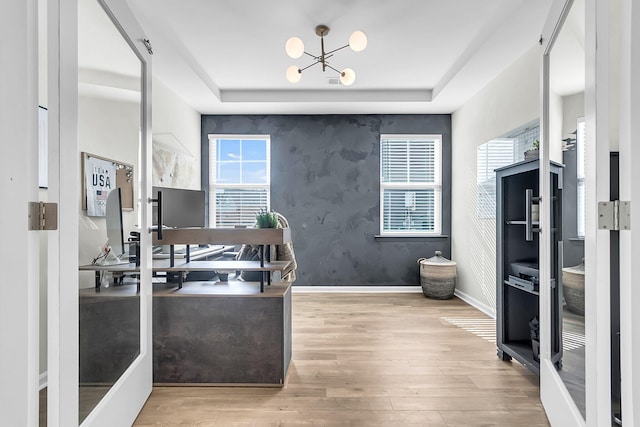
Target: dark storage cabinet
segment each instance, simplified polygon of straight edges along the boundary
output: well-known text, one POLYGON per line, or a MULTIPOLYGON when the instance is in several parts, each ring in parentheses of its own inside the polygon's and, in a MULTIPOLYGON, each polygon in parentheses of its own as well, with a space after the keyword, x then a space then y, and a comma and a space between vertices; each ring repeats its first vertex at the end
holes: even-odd
MULTIPOLYGON (((561 251, 561 221, 562 165, 552 164, 550 193, 552 206, 551 216, 552 240, 551 256, 552 260, 551 283, 539 283, 539 225, 537 211, 540 193, 539 188, 539 160, 535 159, 518 163, 496 170, 497 283, 497 354, 503 360, 515 359, 535 373, 539 374, 539 359, 538 324, 540 316, 539 309, 539 289, 544 286, 549 286, 552 291, 551 305, 552 315, 552 360, 560 366, 562 354, 560 342, 562 322, 561 315, 562 290, 559 278, 560 266, 559 258, 561 251)), ((540 206, 540 213, 544 206, 540 206)))

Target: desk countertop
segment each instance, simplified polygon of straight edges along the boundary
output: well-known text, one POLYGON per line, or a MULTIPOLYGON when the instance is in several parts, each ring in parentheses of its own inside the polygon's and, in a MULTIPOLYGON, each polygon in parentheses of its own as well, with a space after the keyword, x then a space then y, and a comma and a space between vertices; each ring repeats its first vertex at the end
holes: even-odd
MULTIPOLYGON (((220 245, 211 245, 208 247, 195 247, 190 249, 190 256, 191 260, 196 260, 212 256, 219 255, 223 254, 225 252, 234 250, 234 246, 220 245)), ((170 259, 170 253, 159 252, 161 253, 153 253, 153 260, 170 259)), ((186 258, 186 250, 182 249, 174 252, 174 260, 182 259, 186 258)))
MULTIPOLYGON (((272 282, 271 286, 265 286, 265 291, 260 294, 260 282, 227 281, 227 282, 197 281, 192 282, 184 282, 182 289, 178 289, 174 283, 153 283, 153 297, 250 297, 282 297, 290 288, 291 282, 272 282)), ((112 286, 101 289, 101 292, 95 292, 94 288, 87 288, 79 290, 81 298, 95 298, 106 299, 124 297, 131 297, 137 294, 135 285, 112 286)))
MULTIPOLYGON (((155 271, 169 272, 202 271, 222 271, 226 270, 233 271, 239 270, 248 271, 283 271, 290 263, 290 261, 279 261, 265 262, 263 266, 260 265, 260 261, 237 261, 233 260, 199 261, 185 262, 181 260, 175 261, 174 266, 170 266, 170 260, 154 260, 152 268, 155 271)), ((127 264, 102 265, 92 264, 79 266, 79 270, 84 271, 105 271, 127 273, 134 273, 139 271, 139 267, 132 263, 127 264)))

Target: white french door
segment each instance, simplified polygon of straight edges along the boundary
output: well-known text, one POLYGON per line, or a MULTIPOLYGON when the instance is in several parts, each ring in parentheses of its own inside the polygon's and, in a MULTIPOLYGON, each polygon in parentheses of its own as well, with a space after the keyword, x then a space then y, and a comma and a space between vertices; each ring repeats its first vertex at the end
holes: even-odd
MULTIPOLYGON (((48 407, 47 422, 49 426, 108 426, 132 424, 151 391, 152 385, 151 292, 151 240, 148 232, 151 216, 150 206, 147 202, 151 189, 151 109, 151 57, 143 42, 146 37, 129 8, 126 0, 53 0, 48 2, 48 65, 49 141, 49 182, 48 199, 59 204, 59 230, 49 237, 48 296, 48 407), (138 64, 138 87, 127 88, 127 95, 138 94, 135 135, 134 208, 137 214, 136 225, 141 231, 140 291, 136 295, 139 306, 139 344, 130 364, 106 387, 102 387, 99 397, 87 407, 83 381, 81 372, 82 330, 89 326, 82 324, 81 296, 88 291, 79 278, 78 268, 83 255, 81 220, 99 223, 100 219, 92 220, 86 211, 78 213, 82 196, 81 151, 87 151, 85 129, 89 115, 83 112, 96 104, 97 96, 82 96, 88 85, 78 81, 82 74, 83 46, 93 45, 96 65, 104 61, 99 55, 113 55, 113 51, 105 49, 99 44, 103 33, 115 34, 138 64), (96 38, 88 41, 81 25, 94 18, 99 21, 90 28, 96 31, 96 38)), ((94 145, 91 153, 99 155, 110 147, 94 145)), ((108 75, 111 70, 99 70, 93 75, 96 80, 108 75)), ((115 124, 111 130, 119 139, 121 128, 115 124)), ((118 58, 106 57, 115 64, 121 62, 118 58)), ((103 103, 114 103, 112 98, 103 103)), ((98 120, 90 126, 100 125, 98 120)))
MULTIPOLYGON (((640 8, 631 0, 622 2, 622 12, 617 3, 604 0, 583 0, 585 85, 584 90, 584 119, 586 124, 585 183, 586 204, 584 250, 584 322, 585 345, 583 398, 579 399, 569 390, 574 385, 561 376, 564 367, 554 366, 549 357, 551 329, 550 288, 541 288, 541 399, 550 421, 553 426, 616 426, 621 413, 622 425, 638 425, 640 404, 640 369, 636 366, 640 352, 640 316, 637 308, 640 303, 640 289, 634 283, 637 273, 633 265, 640 257, 637 216, 630 215, 631 229, 618 231, 620 244, 620 296, 618 301, 611 278, 618 267, 610 262, 616 239, 612 239, 611 231, 599 227, 598 202, 609 201, 611 190, 610 152, 619 150, 620 168, 620 200, 631 202, 640 189, 632 184, 640 181, 638 145, 633 143, 634 135, 640 134, 640 8), (617 322, 617 305, 620 305, 621 409, 611 402, 619 378, 612 378, 612 367, 618 363, 615 359, 617 340, 612 325, 617 322), (614 136, 618 130, 621 138, 618 147, 614 136), (616 59, 619 47, 621 54, 620 68, 616 59), (619 104, 620 117, 615 116, 619 104)), ((554 100, 550 89, 555 45, 571 11, 581 0, 559 0, 554 3, 542 35, 542 117, 543 127, 541 188, 548 188, 548 182, 543 181, 548 174, 553 128, 554 100)), ((548 283, 552 273, 549 248, 551 229, 550 215, 546 209, 541 220, 541 283, 548 283)))
MULTIPOLYGON (((632 426, 640 424, 640 346, 640 275, 637 264, 640 257, 640 226, 638 213, 634 213, 632 202, 630 230, 620 232, 620 321, 621 325, 620 336, 621 358, 621 404, 622 422, 624 426, 632 426)), ((640 161, 640 146, 637 139, 640 134, 640 5, 637 1, 625 0, 623 4, 621 28, 621 117, 620 140, 620 200, 627 201, 640 197, 640 169, 638 165, 640 161)))

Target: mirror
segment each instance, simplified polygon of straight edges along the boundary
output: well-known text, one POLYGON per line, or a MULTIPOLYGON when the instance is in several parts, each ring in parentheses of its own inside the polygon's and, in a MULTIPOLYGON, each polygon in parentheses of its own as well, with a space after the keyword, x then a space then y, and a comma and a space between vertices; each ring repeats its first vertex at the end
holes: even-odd
MULTIPOLYGON (((138 228, 140 209, 139 201, 142 65, 98 0, 78 1, 78 129, 79 147, 78 160, 82 161, 83 173, 78 180, 78 188, 83 188, 78 204, 79 214, 79 266, 91 266, 93 262, 113 265, 119 262, 128 262, 128 240, 130 232, 138 228), (111 249, 107 256, 104 250, 108 242, 111 249)), ((80 271, 79 310, 79 418, 80 424, 127 369, 140 353, 140 300, 137 275, 119 273, 111 269, 80 271)))
POLYGON ((562 177, 562 201, 558 222, 561 242, 558 257, 558 269, 560 324, 560 342, 563 356, 556 364, 557 371, 583 417, 586 417, 585 388, 585 314, 584 283, 585 189, 585 139, 585 105, 584 101, 585 85, 585 0, 574 0, 564 23, 550 53, 550 81, 549 138, 550 160, 563 164, 562 177))

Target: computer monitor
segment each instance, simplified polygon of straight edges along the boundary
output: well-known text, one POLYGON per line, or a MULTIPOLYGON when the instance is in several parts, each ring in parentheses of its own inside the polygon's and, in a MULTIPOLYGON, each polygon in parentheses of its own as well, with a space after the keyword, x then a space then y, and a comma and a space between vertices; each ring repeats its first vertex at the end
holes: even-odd
MULTIPOLYGON (((162 191, 162 218, 164 226, 176 228, 197 227, 204 227, 206 214, 205 205, 205 192, 201 190, 196 190, 180 189, 154 186, 151 190, 154 198, 158 191, 162 191)), ((153 212, 153 224, 157 225, 157 209, 154 205, 153 212)))
POLYGON ((119 258, 126 252, 125 247, 123 218, 122 211, 121 192, 119 187, 109 192, 106 203, 106 220, 107 236, 112 253, 119 258))

